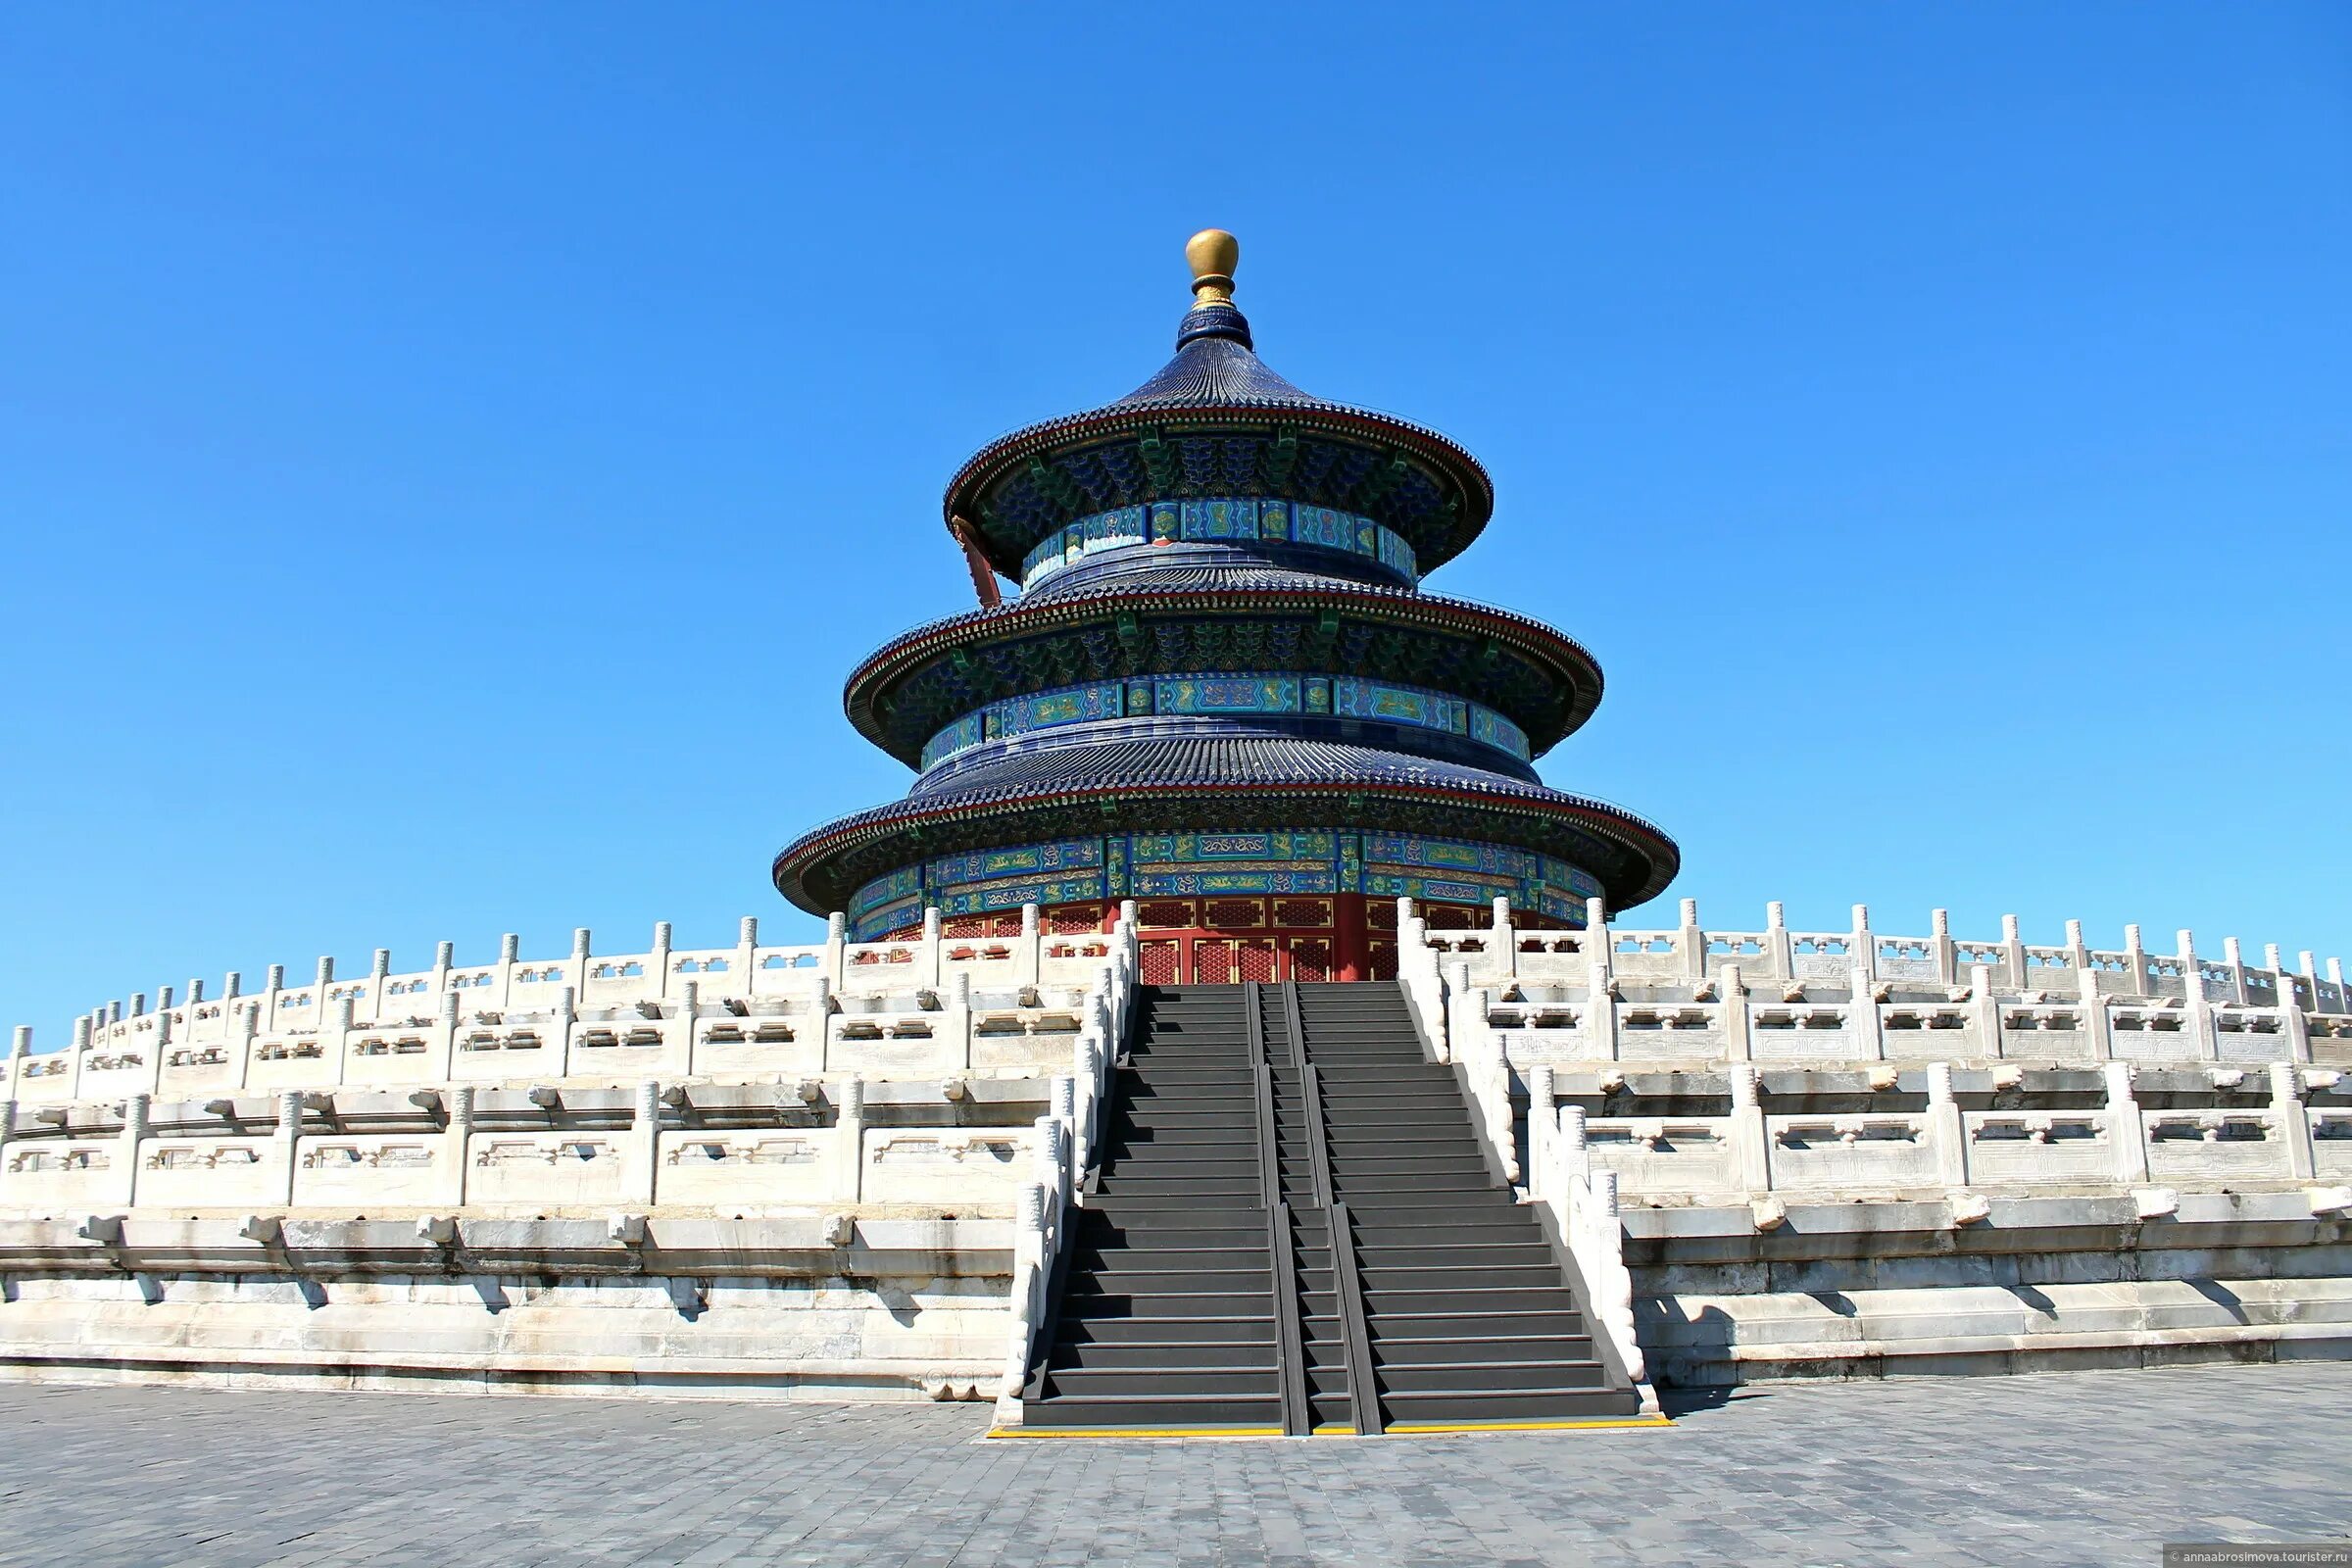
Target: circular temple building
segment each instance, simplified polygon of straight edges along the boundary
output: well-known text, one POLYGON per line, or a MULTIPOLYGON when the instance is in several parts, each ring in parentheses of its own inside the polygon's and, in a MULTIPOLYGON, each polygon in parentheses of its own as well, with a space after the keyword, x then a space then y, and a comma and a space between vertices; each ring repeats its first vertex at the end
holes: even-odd
POLYGON ((1377 979, 1394 975, 1396 899, 1419 900, 1433 927, 1483 925, 1492 899, 1507 895, 1520 926, 1583 926, 1592 898, 1617 910, 1651 899, 1677 872, 1678 850, 1658 828, 1612 806, 1544 786, 1532 764, 1595 710, 1603 681, 1593 657, 1563 633, 1509 612, 1421 592, 1421 578, 1467 549, 1493 514, 1493 485, 1478 461, 1446 437, 1399 418, 1305 394, 1264 365, 1231 294, 1237 242, 1212 229, 1188 244, 1196 301, 1179 325, 1175 358, 1124 399, 1017 430, 977 452, 947 486, 946 524, 967 555, 983 606, 896 637, 848 678, 846 711, 865 738, 921 771, 906 799, 825 824, 784 849, 772 865, 778 891, 809 912, 846 911, 853 941, 911 932, 935 906, 951 938, 1015 932, 1028 903, 1055 935, 1107 930, 1121 900, 1137 901, 1146 983, 1377 979))

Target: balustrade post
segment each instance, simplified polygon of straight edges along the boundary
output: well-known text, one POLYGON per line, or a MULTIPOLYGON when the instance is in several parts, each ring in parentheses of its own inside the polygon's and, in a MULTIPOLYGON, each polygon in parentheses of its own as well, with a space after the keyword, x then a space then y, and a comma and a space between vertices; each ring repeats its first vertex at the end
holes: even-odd
POLYGON ((119 1197, 115 1200, 125 1207, 135 1206, 141 1144, 149 1135, 150 1097, 142 1092, 127 1096, 123 1107, 123 1125, 118 1140, 122 1169, 112 1186, 119 1197))
POLYGON ((172 1014, 167 1007, 158 1014, 152 1040, 142 1073, 145 1090, 152 1095, 161 1095, 161 1080, 168 1052, 173 1037, 172 1014))
POLYGON ((2066 944, 2069 967, 2079 973, 2088 972, 2090 968, 2090 956, 2083 935, 2083 925, 2080 919, 2070 919, 2065 922, 2066 944))
POLYGON ((1928 1065, 1928 1130, 1934 1149, 1939 1181, 1948 1189, 1964 1188, 1969 1182, 1971 1150, 1967 1144, 1965 1122, 1954 1094, 1951 1063, 1937 1062, 1928 1065))
POLYGON ((2195 953, 2192 932, 2186 928, 2178 931, 2178 959, 2183 983, 2187 1027, 2198 1057, 2205 1060, 2218 1060, 2220 1055, 2218 1035, 2212 1006, 2205 994, 2200 960, 2195 953))
POLYGON ((553 1057, 559 1077, 569 1077, 571 1070, 571 1052, 576 1014, 577 993, 573 985, 567 984, 560 989, 553 1016, 553 1057))
POLYGON ((437 998, 451 995, 451 971, 454 966, 454 942, 443 941, 436 944, 430 982, 431 993, 437 998))
POLYGON ((237 1066, 235 1087, 242 1088, 249 1085, 255 1050, 255 1042, 260 1031, 263 1004, 255 1002, 238 1010, 234 1051, 237 1066))
POLYGON ((2270 1065, 2271 1113, 2274 1135, 2284 1142, 2290 1180, 2312 1180, 2316 1173, 2316 1154, 2311 1124, 2302 1098, 2301 1075, 2293 1062, 2279 1062, 2270 1065))
POLYGON ((2013 989, 2022 990, 2026 988, 2029 970, 2018 915, 2005 913, 2001 918, 2001 943, 2007 982, 2013 989))
POLYGON ((2240 940, 2233 936, 2224 938, 2224 965, 2227 970, 2224 983, 2230 993, 2228 1000, 2241 1006, 2250 1004, 2240 940))
POLYGON ((2127 1061, 2109 1061, 2104 1068, 2109 1134, 2114 1151, 2116 1179, 2127 1185, 2146 1182, 2149 1176, 2146 1132, 2134 1093, 2132 1064, 2127 1061))
POLYGON ((2139 998, 2152 998, 2156 994, 2153 979, 2149 972, 2148 956, 2143 948, 2141 927, 2135 923, 2125 927, 2125 950, 2128 969, 2131 977, 2129 994, 2139 998))
POLYGON ((1786 924, 1785 906, 1781 901, 1767 903, 1767 918, 1763 946, 1770 978, 1785 980, 1793 979, 1793 956, 1791 941, 1786 924))
POLYGON ((344 1081, 349 1039, 354 1030, 356 1001, 348 992, 327 1004, 321 1001, 318 1036, 323 1070, 321 1075, 329 1084, 339 1085, 344 1081))
POLYGON ((1957 985, 1956 949, 1950 935, 1948 909, 1937 908, 1931 911, 1931 927, 1930 948, 1936 975, 1938 983, 1947 987, 1957 985))
POLYGON ((1592 1171, 1588 1112, 1582 1104, 1557 1102, 1555 1094, 1556 1136, 1553 1141, 1550 1197, 1556 1205, 1562 1202, 1574 1184, 1588 1177, 1592 1171))
POLYGON ((1996 1059, 2005 1055, 2005 1042, 2003 1038, 2001 1009, 1994 992, 1993 971, 1989 965, 1979 963, 1970 966, 1969 1007, 1975 1019, 1984 1054, 1987 1059, 1996 1059))
POLYGON ((703 1076, 706 1070, 700 1056, 703 1043, 698 1039, 699 1007, 699 984, 695 979, 681 978, 677 984, 677 996, 669 1005, 663 1028, 672 1032, 666 1037, 673 1059, 687 1063, 688 1076, 703 1076))
POLYGON ((565 977, 574 989, 577 997, 585 998, 587 994, 592 952, 591 945, 591 929, 583 927, 574 929, 571 951, 566 964, 565 977))
POLYGON ((649 962, 654 971, 653 998, 660 1000, 668 1000, 674 983, 671 975, 673 943, 673 927, 670 921, 657 921, 654 926, 649 962))
POLYGON ((1492 916, 1488 942, 1492 975, 1507 979, 1516 976, 1517 960, 1517 942, 1510 901, 1507 896, 1497 896, 1492 902, 1492 916))
POLYGON ((1018 1193, 1012 1239, 1012 1273, 1007 1348, 997 1393, 996 1422, 999 1427, 1017 1426, 1023 1414, 1020 1398, 1026 1380, 1032 1338, 1040 1318, 1047 1272, 1045 1264, 1046 1193, 1040 1184, 1028 1183, 1018 1193))
POLYGON ((514 976, 519 961, 519 936, 515 933, 503 933, 500 940, 499 956, 495 967, 496 977, 494 988, 495 1009, 502 1011, 512 1004, 514 976))
POLYGON ((1747 994, 1741 964, 1726 964, 1719 974, 1720 1014, 1727 1061, 1743 1062, 1752 1059, 1752 1040, 1747 994))
POLYGON ((1596 1316, 1609 1333, 1631 1381, 1642 1391, 1644 1406, 1654 1406, 1654 1396, 1646 1388, 1646 1368, 1636 1331, 1630 1269, 1625 1264, 1618 1172, 1603 1169, 1592 1171, 1588 1179, 1590 1199, 1587 1232, 1590 1244, 1588 1281, 1596 1298, 1596 1316))
POLYGON ((1708 946, 1706 934, 1699 924, 1698 907, 1696 899, 1681 899, 1679 903, 1678 930, 1675 939, 1679 967, 1683 977, 1694 982, 1704 980, 1707 971, 1708 946))
MULTIPOLYGON (((1876 999, 1876 983, 1867 965, 1856 959, 1850 964, 1848 984, 1850 999, 1848 1023, 1849 1037, 1856 1042, 1860 1058, 1867 1061, 1884 1060, 1886 1054, 1882 1016, 1876 999)), ((1870 937, 1866 929, 1858 933, 1855 946, 1859 951, 1859 942, 1870 937)))
POLYGON ((1874 982, 1879 977, 1875 936, 1870 927, 1868 906, 1857 904, 1851 906, 1852 923, 1849 938, 1849 964, 1864 982, 1874 982))
POLYGON ((2100 988, 2096 971, 2090 967, 2086 959, 2076 969, 2078 1000, 2090 1045, 2091 1055, 2094 1060, 2105 1061, 2113 1058, 2113 1028, 2108 1000, 2100 988))
POLYGON ((632 1105, 632 1116, 628 1137, 628 1161, 624 1165, 623 1201, 651 1205, 657 1201, 662 1103, 660 1081, 648 1080, 638 1084, 632 1105))
POLYGON ((389 948, 379 948, 372 951, 370 971, 364 1000, 368 1004, 366 1021, 373 1023, 384 1019, 384 994, 390 970, 391 954, 389 948))
POLYGON ((1014 983, 1018 985, 1036 985, 1040 982, 1042 942, 1040 908, 1034 902, 1021 906, 1020 918, 1021 922, 1020 933, 1014 956, 1015 966, 1014 983))
POLYGON ((82 1081, 86 1065, 94 1050, 96 1034, 90 1019, 77 1019, 69 1075, 68 1102, 77 1102, 81 1099, 82 1081))
MULTIPOLYGON (((736 952, 724 990, 746 998, 754 994, 757 976, 757 951, 760 939, 759 920, 754 914, 740 917, 736 952)), ((828 916, 826 976, 837 986, 842 983, 844 974, 842 946, 846 939, 846 919, 837 913, 828 916)))
MULTIPOLYGON (((2274 968, 2277 975, 2277 1000, 2281 1036, 2290 1061, 2307 1064, 2313 1061, 2309 1023, 2292 980, 2283 969, 2274 968)), ((2310 986, 2315 1011, 2318 999, 2316 983, 2310 986)))
POLYGON ((942 920, 940 911, 935 905, 924 909, 921 930, 921 947, 915 977, 918 984, 935 987, 940 983, 942 971, 942 920))
POLYGON ((1538 1201, 1547 1200, 1555 1190, 1557 1175, 1555 1168, 1559 1118, 1556 1097, 1556 1073, 1551 1065, 1539 1063, 1528 1068, 1529 1104, 1526 1121, 1526 1176, 1530 1198, 1538 1201))
POLYGON ((448 1082, 454 1075, 455 1059, 461 1028, 461 996, 456 990, 446 990, 439 996, 435 1029, 438 1038, 433 1078, 437 1082, 448 1082))
POLYGON ((1728 1068, 1731 1108, 1727 1136, 1734 1170, 1740 1189, 1754 1196, 1768 1192, 1772 1184, 1769 1139, 1760 1100, 1759 1073, 1752 1062, 1734 1062, 1728 1068))
POLYGON ((473 1126, 474 1087, 460 1085, 443 1091, 448 1122, 441 1139, 443 1167, 435 1184, 441 1195, 441 1201, 454 1209, 466 1203, 470 1156, 469 1142, 473 1126))
POLYGON ((302 1137, 306 1103, 305 1094, 300 1091, 284 1091, 277 1094, 278 1119, 274 1134, 275 1152, 282 1182, 275 1196, 284 1206, 293 1207, 299 1166, 299 1147, 302 1137))
POLYGON ((1073 1050, 1076 1102, 1072 1125, 1074 1140, 1073 1164, 1081 1179, 1095 1161, 1102 1100, 1102 1075, 1107 1058, 1107 1046, 1097 1032, 1082 1033, 1073 1050))
POLYGON ((860 1200, 864 1160, 862 1145, 866 1119, 865 1104, 865 1085, 863 1077, 853 1075, 836 1086, 836 1160, 834 1194, 837 1200, 854 1203, 860 1200))
POLYGON ((1613 978, 1613 937, 1609 927, 1605 903, 1598 896, 1588 900, 1586 906, 1586 956, 1588 963, 1588 990, 1595 996, 1606 996, 1613 978))

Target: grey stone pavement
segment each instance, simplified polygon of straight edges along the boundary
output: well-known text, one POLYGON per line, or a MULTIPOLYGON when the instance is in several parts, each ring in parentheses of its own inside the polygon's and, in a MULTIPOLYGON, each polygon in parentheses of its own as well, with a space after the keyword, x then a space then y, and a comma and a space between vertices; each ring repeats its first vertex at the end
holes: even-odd
POLYGON ((2161 1541, 2340 1539, 2352 1530, 2352 1364, 2311 1363, 1752 1390, 1665 1429, 1362 1440, 1236 1441, 984 1441, 985 1406, 779 1404, 134 1388, 0 1387, 0 1563, 120 1564, 723 1563, 961 1565, 1471 1564, 2156 1564, 2161 1541))

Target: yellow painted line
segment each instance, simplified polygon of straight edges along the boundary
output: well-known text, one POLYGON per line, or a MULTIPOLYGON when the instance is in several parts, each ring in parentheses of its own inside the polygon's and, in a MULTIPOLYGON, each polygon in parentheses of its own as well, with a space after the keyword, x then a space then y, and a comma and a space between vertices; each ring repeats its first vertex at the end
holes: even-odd
MULTIPOLYGON (((1286 1435, 1280 1427, 1152 1427, 1056 1428, 996 1427, 984 1434, 989 1439, 1246 1439, 1280 1438, 1286 1435)), ((1473 1423, 1394 1423, 1385 1430, 1390 1435, 1439 1435, 1503 1432, 1561 1432, 1585 1430, 1642 1429, 1674 1426, 1671 1417, 1657 1416, 1575 1420, 1473 1423)), ((1313 1429, 1313 1437, 1361 1437, 1354 1426, 1329 1424, 1313 1429)))
POLYGON ((1528 1432, 1668 1427, 1676 1423, 1662 1414, 1653 1416, 1582 1420, 1472 1423, 1409 1423, 1392 1424, 1386 1429, 1389 1434, 1428 1435, 1493 1432, 1528 1432))
POLYGON ((1029 1439, 1248 1438, 1280 1437, 1285 1435, 1280 1427, 1160 1428, 991 1428, 985 1436, 992 1439, 1029 1439))

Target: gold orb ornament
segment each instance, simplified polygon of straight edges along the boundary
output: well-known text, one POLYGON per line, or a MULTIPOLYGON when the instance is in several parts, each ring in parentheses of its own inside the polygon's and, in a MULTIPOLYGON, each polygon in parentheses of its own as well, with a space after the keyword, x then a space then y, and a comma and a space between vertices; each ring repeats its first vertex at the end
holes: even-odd
POLYGON ((1209 227, 1197 233, 1185 244, 1186 259, 1194 275, 1192 286, 1198 305, 1229 303, 1234 285, 1233 273, 1238 264, 1240 242, 1232 233, 1209 227))

